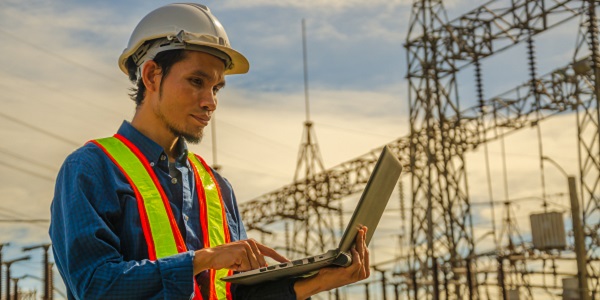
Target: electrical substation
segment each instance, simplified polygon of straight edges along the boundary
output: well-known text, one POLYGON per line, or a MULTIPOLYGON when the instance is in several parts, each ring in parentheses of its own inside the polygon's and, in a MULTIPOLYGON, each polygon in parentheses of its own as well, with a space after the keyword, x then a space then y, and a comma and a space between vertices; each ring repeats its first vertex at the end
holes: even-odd
MULTIPOLYGON (((398 188, 401 211, 395 227, 405 229, 402 239, 403 255, 373 266, 372 278, 356 285, 351 292, 335 291, 328 295, 329 299, 581 299, 600 299, 600 146, 598 101, 600 94, 600 54, 598 44, 597 1, 524 0, 490 1, 452 20, 448 20, 443 1, 419 0, 413 2, 408 35, 405 41, 410 119, 410 134, 388 143, 405 165, 405 172, 398 188), (504 151, 504 140, 509 134, 532 128, 538 132, 539 155, 534 159, 539 161, 542 190, 539 203, 540 213, 530 215, 532 239, 525 239, 515 222, 513 205, 518 199, 511 199, 505 166, 502 178, 490 178, 488 143, 498 142, 504 151), (563 114, 574 114, 576 119, 578 174, 567 174, 553 158, 545 155, 540 132, 545 120, 563 114), (484 66, 488 58, 517 45, 525 45, 529 80, 497 96, 486 94, 484 66), (546 31, 553 30, 571 20, 578 20, 578 29, 572 35, 576 41, 570 61, 546 74, 538 74, 536 37, 546 31), (551 195, 545 193, 544 169, 564 173, 564 187, 570 204, 568 210, 558 212, 551 208, 551 195), (492 239, 493 247, 482 247, 474 237, 474 207, 485 205, 502 216, 502 220, 492 220, 491 229, 485 234, 492 239), (468 178, 465 155, 474 150, 485 152, 488 178, 468 178), (458 95, 458 73, 468 67, 474 68, 474 79, 471 83, 476 91, 476 99, 461 99, 458 95), (504 188, 504 199, 495 199, 490 191, 488 200, 475 202, 470 198, 469 187, 475 184, 491 187, 492 183, 504 188), (565 233, 565 219, 573 228, 565 233), (476 104, 465 108, 460 102, 476 104)), ((294 182, 241 205, 244 221, 250 232, 266 236, 283 235, 281 248, 291 254, 313 254, 335 248, 344 224, 343 201, 362 190, 376 161, 380 148, 323 171, 312 122, 307 119, 294 182)))

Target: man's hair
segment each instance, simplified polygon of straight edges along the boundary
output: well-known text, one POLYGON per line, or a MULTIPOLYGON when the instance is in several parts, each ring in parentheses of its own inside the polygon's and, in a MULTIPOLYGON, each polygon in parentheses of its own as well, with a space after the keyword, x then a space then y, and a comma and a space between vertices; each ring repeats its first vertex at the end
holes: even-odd
MULTIPOLYGON (((131 99, 135 102, 137 106, 141 105, 145 96, 146 88, 143 82, 142 78, 137 78, 137 70, 138 66, 134 63, 131 57, 127 61, 126 66, 127 64, 128 73, 130 81, 136 85, 130 89, 131 93, 129 95, 131 99)), ((172 66, 176 63, 182 60, 186 57, 184 50, 170 50, 168 51, 160 52, 154 57, 153 61, 155 61, 162 71, 163 78, 167 76, 172 66)), ((162 86, 162 80, 161 83, 162 86)))

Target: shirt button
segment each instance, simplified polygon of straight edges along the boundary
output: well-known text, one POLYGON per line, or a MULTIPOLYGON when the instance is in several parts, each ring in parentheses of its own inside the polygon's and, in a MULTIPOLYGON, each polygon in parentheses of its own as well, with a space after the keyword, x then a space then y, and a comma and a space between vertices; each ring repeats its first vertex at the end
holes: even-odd
POLYGON ((183 216, 185 221, 187 222, 189 219, 190 218, 186 215, 183 216))
POLYGON ((161 162, 162 161, 166 160, 166 156, 165 155, 161 155, 160 158, 161 162))
POLYGON ((177 184, 178 181, 177 178, 172 178, 171 180, 172 184, 177 184))
POLYGON ((154 161, 153 163, 152 161, 150 164, 151 167, 154 167, 155 165, 154 161))

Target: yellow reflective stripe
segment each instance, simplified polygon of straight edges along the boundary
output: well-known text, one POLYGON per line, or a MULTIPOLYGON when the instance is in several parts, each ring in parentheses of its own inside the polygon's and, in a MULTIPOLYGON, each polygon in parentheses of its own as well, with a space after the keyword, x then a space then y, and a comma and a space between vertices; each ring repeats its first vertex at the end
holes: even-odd
POLYGON ((217 186, 209 172, 204 167, 204 166, 194 154, 190 153, 188 156, 198 171, 202 183, 204 188, 206 199, 206 204, 208 219, 208 223, 210 247, 214 247, 225 243, 225 231, 223 227, 223 209, 217 186))
POLYGON ((103 146, 121 168, 129 177, 139 192, 142 197, 149 224, 157 258, 160 258, 173 255, 178 253, 175 238, 170 223, 169 218, 160 193, 151 177, 141 161, 124 143, 117 138, 112 137, 95 140, 103 146))
POLYGON ((216 270, 215 275, 215 289, 218 299, 227 299, 227 283, 221 280, 220 279, 229 275, 229 270, 227 269, 219 269, 221 270, 216 270))
MULTIPOLYGON (((217 185, 208 171, 207 171, 202 163, 193 153, 189 152, 188 157, 198 171, 205 192, 206 202, 206 207, 208 218, 207 222, 208 226, 209 241, 210 245, 206 247, 214 247, 220 245, 225 244, 225 232, 223 216, 224 214, 224 210, 217 185)), ((226 299, 227 295, 226 282, 219 279, 228 275, 228 269, 222 269, 217 271, 216 269, 214 286, 218 299, 226 299)))

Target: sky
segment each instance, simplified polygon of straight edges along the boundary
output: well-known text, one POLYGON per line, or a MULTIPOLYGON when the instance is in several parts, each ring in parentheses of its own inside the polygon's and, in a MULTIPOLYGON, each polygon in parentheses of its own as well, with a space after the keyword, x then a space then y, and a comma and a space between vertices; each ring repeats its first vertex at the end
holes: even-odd
MULTIPOLYGON (((241 203, 292 182, 305 118, 301 20, 306 20, 310 113, 325 166, 329 168, 359 156, 409 133, 405 50, 403 46, 407 36, 412 0, 321 0, 291 1, 285 0, 205 1, 225 27, 233 47, 248 57, 251 66, 249 74, 229 76, 226 88, 220 93, 214 139, 209 128, 202 144, 190 146, 193 151, 222 166, 221 173, 231 181, 241 203)), ((131 31, 144 15, 168 1, 81 1, 1 0, 0 5, 0 189, 0 219, 48 219, 56 174, 66 156, 90 139, 113 135, 123 120, 131 120, 135 106, 127 96, 130 83, 117 67, 117 58, 126 46, 131 31)), ((537 135, 534 129, 525 129, 505 139, 509 198, 538 198, 542 195, 537 135)), ((528 80, 526 48, 522 44, 482 61, 484 92, 488 99, 528 80)), ((564 114, 542 123, 544 154, 550 156, 570 173, 578 172, 575 116, 564 114)), ((535 37, 539 75, 563 66, 572 60, 578 19, 535 37)), ((0 222, 0 242, 11 242, 4 252, 6 259, 20 257, 22 247, 49 242, 46 222, 34 223, 0 222)), ((398 220, 398 192, 393 195, 372 247, 377 247, 376 261, 383 261, 407 251, 406 245, 383 247, 385 240, 403 233, 398 220)), ((489 201, 484 155, 481 148, 466 155, 470 196, 473 202, 489 201)), ((494 200, 505 199, 500 143, 489 143, 494 200)), ((474 206, 475 233, 484 249, 491 247, 489 236, 492 214, 489 206, 474 206)), ((473 67, 468 67, 457 75, 462 108, 476 104, 473 67)), ((556 202, 566 205, 564 177, 551 166, 545 170, 546 193, 556 195, 556 202)), ((540 210, 540 201, 514 203, 517 221, 525 235, 529 233, 529 213, 540 210)), ((445 1, 448 18, 452 19, 477 6, 478 0, 445 1)), ((32 261, 14 265, 15 276, 39 270, 41 253, 32 252, 32 261)), ((500 228, 503 211, 495 207, 496 226, 500 228)), ((23 285, 40 289, 35 281, 25 280, 23 285)), ((345 207, 352 207, 352 198, 345 207)))

